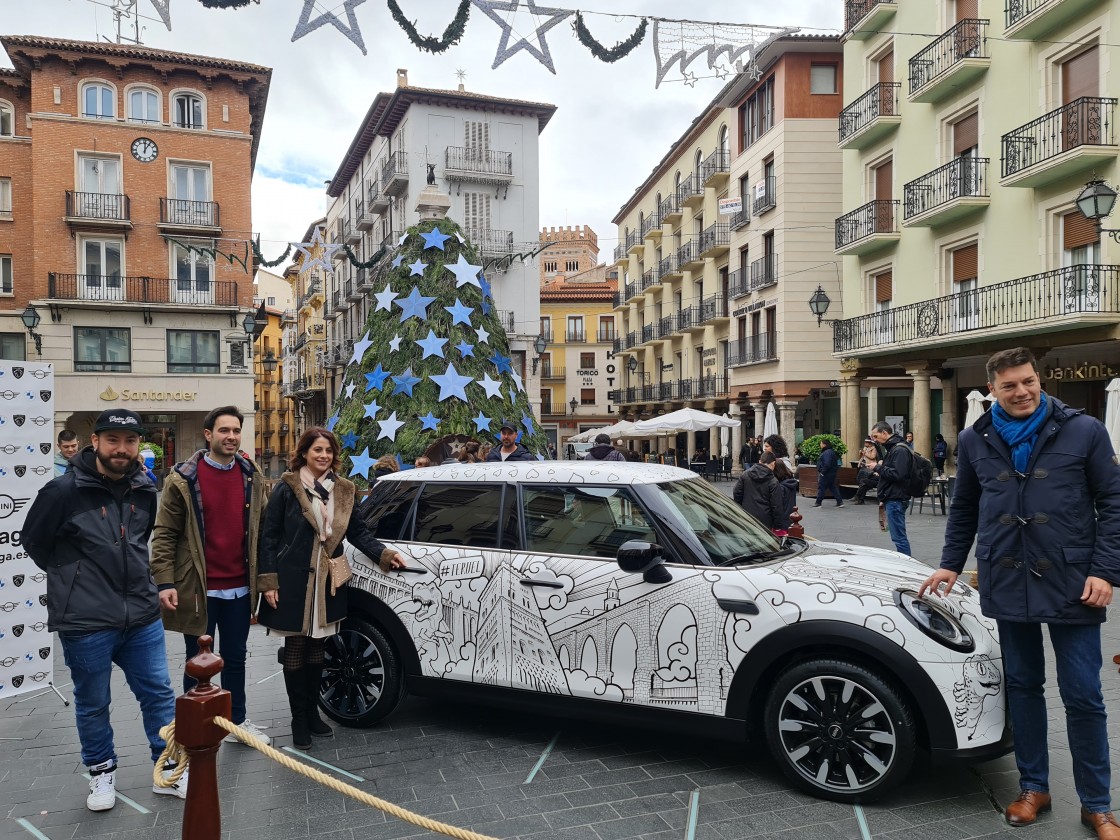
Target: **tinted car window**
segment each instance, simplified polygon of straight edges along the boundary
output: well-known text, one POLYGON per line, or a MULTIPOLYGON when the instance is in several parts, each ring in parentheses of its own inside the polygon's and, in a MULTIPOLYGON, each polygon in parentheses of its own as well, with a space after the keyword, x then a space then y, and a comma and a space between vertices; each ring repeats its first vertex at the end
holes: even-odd
POLYGON ((628 488, 570 487, 548 485, 523 487, 523 493, 528 551, 547 554, 575 554, 599 557, 614 558, 620 545, 629 540, 656 542, 654 531, 643 511, 632 497, 628 488))
POLYGON ((379 540, 409 539, 410 509, 419 489, 418 483, 410 482, 384 481, 376 484, 373 493, 363 502, 360 512, 367 526, 379 540))
POLYGON ((456 484, 424 484, 418 501, 414 537, 416 541, 449 545, 497 548, 502 507, 502 486, 468 482, 456 484))
POLYGON ((731 499, 713 488, 701 477, 680 481, 665 482, 647 490, 660 496, 660 504, 652 505, 660 514, 663 509, 673 527, 693 532, 716 565, 728 564, 743 556, 758 552, 772 552, 781 548, 777 538, 731 499))

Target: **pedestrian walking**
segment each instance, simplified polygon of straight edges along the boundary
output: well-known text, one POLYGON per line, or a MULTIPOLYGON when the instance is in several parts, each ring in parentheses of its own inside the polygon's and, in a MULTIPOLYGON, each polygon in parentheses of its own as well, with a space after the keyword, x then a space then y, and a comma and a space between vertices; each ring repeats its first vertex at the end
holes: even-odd
MULTIPOLYGON (((269 736, 248 718, 245 680, 248 636, 252 616, 256 613, 258 597, 256 585, 259 530, 266 502, 265 485, 259 466, 240 450, 243 416, 235 405, 214 408, 203 420, 203 436, 207 445, 173 468, 166 479, 154 527, 151 554, 152 574, 158 588, 164 629, 183 634, 187 660, 199 654, 198 637, 204 634, 216 637, 223 662, 220 685, 231 694, 231 720, 267 745, 269 736)), ((184 673, 184 691, 189 691, 197 682, 184 673)), ((225 741, 240 742, 231 733, 225 741)))
POLYGON ((732 493, 733 499, 747 512, 771 531, 780 528, 785 520, 785 495, 781 484, 771 467, 763 464, 753 464, 750 468, 741 474, 737 480, 732 493))
POLYGON ((888 423, 879 420, 873 427, 869 436, 884 449, 884 456, 874 469, 879 478, 877 489, 877 497, 884 506, 888 531, 897 551, 910 556, 911 550, 907 535, 905 514, 910 503, 909 480, 913 460, 911 451, 888 423))
POLYGON ((943 477, 948 451, 948 445, 944 435, 940 433, 936 435, 932 453, 932 459, 939 477, 943 477))
POLYGON ((62 476, 70 467, 69 460, 78 452, 80 445, 77 434, 70 429, 63 429, 58 434, 56 444, 56 452, 54 456, 54 477, 62 476))
POLYGON ((814 507, 821 507, 826 494, 831 494, 836 501, 836 508, 844 506, 838 481, 839 457, 827 438, 822 438, 820 454, 817 461, 818 475, 818 488, 814 507))
MULTIPOLYGON (((138 459, 139 440, 144 431, 139 414, 116 408, 103 411, 95 421, 90 444, 70 460, 71 469, 42 487, 27 514, 21 542, 35 564, 47 574, 48 629, 57 633, 72 680, 74 710, 83 761, 91 778, 85 807, 92 811, 110 810, 116 803, 115 776, 118 760, 110 718, 112 665, 119 666, 140 706, 152 760, 156 762, 166 745, 159 730, 174 719, 175 696, 170 682, 158 593, 150 573, 148 544, 156 514, 156 488, 142 472, 138 459)), ((185 798, 188 780, 186 772, 173 787, 152 786, 153 793, 185 798)))
POLYGON ((1101 627, 1120 576, 1120 469, 1104 424, 1042 392, 1036 359, 1026 347, 996 353, 987 362, 988 383, 997 403, 958 438, 957 477, 939 569, 922 584, 918 594, 947 592, 956 583, 975 538, 982 612, 998 623, 1021 794, 1004 811, 1011 826, 1029 825, 1051 807, 1048 766, 1048 713, 1044 693, 1046 674, 1041 625, 1048 626, 1072 759, 1074 786, 1081 804, 1080 820, 1103 840, 1120 840, 1120 828, 1111 812, 1109 735, 1101 684, 1101 627))
POLYGON ((282 654, 284 680, 292 716, 293 745, 300 749, 310 748, 312 737, 332 737, 334 731, 318 716, 317 703, 321 688, 325 640, 336 633, 347 612, 347 585, 349 566, 343 554, 343 538, 378 564, 383 571, 405 566, 401 554, 386 548, 374 538, 360 515, 355 515, 357 493, 354 483, 338 475, 340 446, 332 431, 314 426, 301 435, 288 467, 271 493, 260 538, 257 588, 263 595, 258 622, 285 638, 282 654))
POLYGON ((626 461, 625 456, 619 450, 612 446, 610 436, 604 433, 601 433, 596 436, 592 447, 584 457, 584 460, 595 461, 626 461))

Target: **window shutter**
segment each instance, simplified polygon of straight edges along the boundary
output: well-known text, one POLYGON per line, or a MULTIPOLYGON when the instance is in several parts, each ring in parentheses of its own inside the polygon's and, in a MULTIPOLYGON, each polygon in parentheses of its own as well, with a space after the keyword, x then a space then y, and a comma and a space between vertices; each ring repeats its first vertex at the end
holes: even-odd
POLYGON ((977 0, 956 0, 955 9, 956 22, 972 19, 978 19, 979 17, 977 0))
POLYGON ((891 200, 893 197, 893 161, 889 161, 877 167, 874 171, 875 181, 875 196, 876 200, 891 200))
POLYGON ((954 283, 959 283, 978 278, 978 243, 973 243, 967 246, 952 251, 952 273, 954 283))
POLYGON ((891 51, 882 56, 877 63, 878 79, 879 83, 890 83, 894 81, 894 53, 892 49, 891 51))
POLYGON ((468 148, 478 150, 484 150, 489 149, 489 124, 484 122, 468 120, 464 122, 465 140, 464 145, 468 148))
POLYGON ((958 156, 970 149, 978 146, 978 113, 974 113, 956 122, 953 126, 953 154, 958 156))
POLYGON ((1064 215, 1063 220, 1063 249, 1070 250, 1098 242, 1099 238, 1095 223, 1087 218, 1078 210, 1064 215))
POLYGON ((1099 95, 1099 61, 1098 48, 1094 46, 1062 64, 1063 102, 1065 104, 1081 97, 1095 97, 1099 95))
POLYGON ((874 276, 875 290, 875 297, 876 303, 882 303, 891 301, 893 297, 893 276, 891 270, 874 276))

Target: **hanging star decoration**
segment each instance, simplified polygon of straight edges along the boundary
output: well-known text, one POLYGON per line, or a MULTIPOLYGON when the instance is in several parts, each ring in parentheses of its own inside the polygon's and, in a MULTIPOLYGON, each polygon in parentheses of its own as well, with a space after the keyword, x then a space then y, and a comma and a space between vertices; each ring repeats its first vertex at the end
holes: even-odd
POLYGON ((355 343, 352 356, 350 362, 352 364, 360 364, 365 354, 372 345, 373 341, 369 339, 369 331, 367 330, 361 339, 355 343))
POLYGON ((465 305, 456 297, 454 305, 450 306, 444 307, 445 311, 452 315, 453 319, 452 325, 462 324, 467 326, 471 326, 470 315, 474 310, 470 307, 465 305))
POLYGON ((475 431, 480 433, 489 431, 492 422, 491 418, 487 417, 480 411, 478 415, 472 419, 475 426, 475 431))
POLYGON ((359 439, 357 435, 352 431, 348 431, 342 436, 341 441, 343 447, 348 450, 354 450, 359 439))
POLYGON ((436 336, 433 330, 429 329, 429 332, 426 338, 417 340, 415 343, 423 349, 422 359, 426 359, 430 356, 434 356, 445 359, 443 347, 449 340, 445 338, 440 338, 436 336))
POLYGON ((343 7, 347 19, 348 27, 344 25, 333 12, 322 12, 313 22, 310 18, 318 0, 304 0, 304 6, 291 39, 294 42, 325 24, 331 24, 360 49, 363 55, 368 54, 357 22, 354 10, 356 6, 360 5, 366 0, 344 0, 343 7))
POLYGON ((418 259, 416 261, 408 266, 410 270, 410 276, 423 276, 423 273, 426 266, 427 265, 418 259))
POLYGON ((437 226, 429 232, 421 232, 420 234, 424 241, 424 250, 431 248, 437 248, 442 251, 445 250, 444 243, 452 237, 445 235, 437 226))
POLYGON ((297 251, 304 256, 300 266, 300 273, 306 273, 319 266, 327 273, 333 273, 331 262, 335 253, 343 246, 338 243, 329 243, 324 240, 320 229, 316 227, 309 242, 299 243, 292 243, 297 251))
POLYGON ((489 374, 486 374, 483 379, 477 381, 480 386, 485 390, 488 398, 501 398, 500 389, 502 385, 501 381, 491 378, 489 374))
POLYGON ((403 263, 404 255, 400 253, 392 262, 392 268, 398 268, 403 263))
POLYGON ((352 468, 350 476, 359 475, 365 477, 368 481, 368 473, 377 459, 370 457, 368 445, 361 454, 351 454, 350 457, 352 468))
POLYGON ((377 440, 385 438, 394 441, 399 428, 404 425, 404 421, 398 420, 396 410, 385 420, 378 422, 379 432, 377 440))
POLYGON ((385 288, 381 292, 375 293, 374 298, 378 301, 374 311, 383 311, 391 312, 391 306, 393 302, 397 298, 396 294, 392 291, 390 285, 387 283, 385 288))
POLYGON ((408 236, 408 232, 402 234, 399 238, 397 243, 398 247, 403 246, 407 240, 408 236))
POLYGON ((337 425, 339 421, 339 414, 336 412, 326 421, 325 426, 327 430, 332 432, 337 425))
POLYGON ((372 420, 376 420, 376 414, 382 409, 376 399, 364 407, 364 417, 372 420))
POLYGON ((437 430, 440 421, 429 411, 427 414, 418 418, 422 424, 422 430, 437 430))
POLYGON ((151 0, 152 4, 155 8, 165 26, 169 31, 171 30, 170 5, 170 0, 151 0))
POLYGON ((481 288, 479 281, 479 273, 482 269, 482 265, 472 265, 465 258, 461 252, 455 264, 445 265, 446 269, 454 274, 456 278, 456 289, 460 288, 464 285, 469 284, 481 288))
POLYGON ((696 74, 690 71, 686 71, 682 74, 683 80, 685 85, 691 87, 695 87, 697 79, 696 74))
POLYGON ((521 422, 529 434, 533 434, 535 427, 532 417, 528 413, 524 413, 521 418, 521 422))
POLYGON ((515 370, 511 369, 510 374, 512 377, 516 386, 518 392, 524 391, 524 384, 521 376, 519 372, 515 370))
POLYGON ((468 344, 464 341, 460 341, 455 347, 463 357, 474 357, 474 346, 468 344))
POLYGON ((504 373, 512 373, 511 361, 511 357, 502 356, 499 352, 495 351, 494 355, 488 359, 497 367, 499 374, 504 373))
POLYGON ((475 6, 502 28, 502 34, 492 67, 494 70, 522 49, 532 56, 555 76, 556 72, 545 35, 552 28, 573 14, 573 10, 537 6, 534 0, 473 0, 475 6), (513 26, 508 17, 501 16, 498 12, 519 12, 522 8, 532 15, 548 18, 537 25, 532 36, 538 45, 531 44, 528 38, 519 36, 517 41, 510 47, 513 26))
POLYGON ((384 386, 384 382, 389 376, 389 372, 383 369, 382 365, 378 363, 374 371, 365 375, 367 382, 365 391, 368 392, 372 390, 381 390, 384 386))
POLYGON ((474 381, 470 376, 460 375, 451 362, 444 374, 429 376, 430 380, 440 386, 439 402, 453 396, 466 401, 465 389, 466 385, 474 381))
POLYGON ((798 28, 752 25, 729 24, 653 18, 653 38, 656 67, 655 87, 659 87, 672 67, 677 66, 690 87, 695 85, 696 74, 685 72, 694 60, 705 57, 707 69, 716 70, 722 55, 728 66, 734 66, 744 56, 743 65, 754 64, 754 59, 772 40, 798 32, 798 28))
POLYGON ((410 365, 402 375, 392 377, 394 384, 393 394, 405 393, 409 397, 413 397, 413 390, 414 386, 422 381, 422 378, 414 375, 410 365))
POLYGON ((427 319, 427 306, 435 300, 434 296, 424 296, 420 294, 418 287, 414 287, 406 298, 398 298, 395 302, 397 306, 401 308, 400 322, 402 323, 413 317, 417 317, 422 321, 427 319))
POLYGON ((391 352, 398 352, 400 349, 401 336, 398 334, 396 334, 393 339, 389 341, 389 345, 391 352))

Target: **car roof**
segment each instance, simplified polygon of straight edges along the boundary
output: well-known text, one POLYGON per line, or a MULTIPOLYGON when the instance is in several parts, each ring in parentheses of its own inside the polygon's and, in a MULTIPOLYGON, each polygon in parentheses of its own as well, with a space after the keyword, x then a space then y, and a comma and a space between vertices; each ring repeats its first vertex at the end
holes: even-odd
POLYGON ((531 462, 493 462, 469 464, 452 464, 399 471, 379 477, 378 483, 386 481, 431 481, 438 482, 459 481, 522 483, 600 484, 643 485, 697 478, 694 472, 671 466, 630 462, 606 461, 549 461, 531 462))

